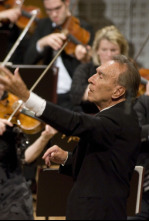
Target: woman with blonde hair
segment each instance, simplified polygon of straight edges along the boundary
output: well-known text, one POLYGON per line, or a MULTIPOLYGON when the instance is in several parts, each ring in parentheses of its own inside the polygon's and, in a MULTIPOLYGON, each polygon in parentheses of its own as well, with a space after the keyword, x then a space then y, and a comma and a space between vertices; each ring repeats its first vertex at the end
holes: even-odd
POLYGON ((79 65, 74 74, 71 90, 71 97, 73 105, 74 111, 82 111, 88 113, 95 113, 98 111, 95 105, 87 101, 88 93, 88 80, 92 75, 96 73, 96 68, 102 64, 103 64, 108 61, 112 60, 113 56, 121 54, 128 56, 129 47, 127 41, 123 35, 116 27, 112 25, 113 26, 107 26, 97 31, 95 35, 94 41, 92 47, 92 53, 91 51, 92 56, 90 62, 83 64, 79 65))

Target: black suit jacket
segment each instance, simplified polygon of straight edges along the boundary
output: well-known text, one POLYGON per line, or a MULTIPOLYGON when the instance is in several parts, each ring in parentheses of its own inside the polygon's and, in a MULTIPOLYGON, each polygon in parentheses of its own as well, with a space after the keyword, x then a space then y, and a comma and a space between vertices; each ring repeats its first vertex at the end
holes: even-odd
POLYGON ((126 219, 126 203, 129 192, 129 183, 134 169, 140 145, 140 135, 141 133, 137 117, 133 109, 131 107, 128 114, 126 111, 126 105, 124 101, 104 111, 99 113, 95 116, 70 112, 55 106, 55 105, 48 103, 42 117, 43 120, 67 135, 80 136, 80 141, 73 154, 73 158, 72 162, 68 161, 62 169, 63 173, 71 172, 72 167, 72 174, 74 181, 74 185, 68 199, 67 214, 68 219, 126 219))

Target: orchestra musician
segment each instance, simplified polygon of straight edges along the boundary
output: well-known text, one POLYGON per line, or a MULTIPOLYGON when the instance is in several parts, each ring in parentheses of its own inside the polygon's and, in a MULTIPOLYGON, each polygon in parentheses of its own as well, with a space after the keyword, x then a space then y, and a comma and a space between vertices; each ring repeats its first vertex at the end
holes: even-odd
MULTIPOLYGON (((10 50, 18 38, 21 33, 22 30, 16 24, 17 20, 20 18, 21 14, 21 8, 17 7, 18 8, 13 8, 1 10, 0 13, 0 36, 3 32, 7 33, 5 38, 7 39, 7 46, 3 45, 3 42, 0 42, 0 44, 1 48, 5 47, 4 51, 5 55, 5 56, 3 55, 1 59, 1 62, 10 50)), ((30 37, 30 34, 27 34, 22 41, 13 55, 10 59, 10 63, 11 62, 15 64, 22 64, 23 62, 23 55, 26 47, 27 47, 26 43, 27 44, 30 37)))
MULTIPOLYGON (((29 45, 25 54, 24 60, 24 64, 38 64, 42 58, 43 64, 49 64, 49 63, 55 55, 56 51, 60 49, 67 38, 65 34, 60 32, 55 33, 55 29, 62 26, 66 20, 70 17, 71 13, 69 8, 70 0, 43 0, 44 7, 48 17, 40 20, 32 37, 29 45)), ((87 49, 82 46, 83 45, 77 44, 73 55, 69 55, 64 51, 62 51, 61 56, 59 56, 54 65, 59 68, 58 83, 57 87, 58 101, 58 105, 71 109, 70 92, 73 74, 75 69, 85 57, 87 53, 87 49)), ((92 42, 93 36, 93 32, 92 27, 82 20, 80 20, 80 26, 89 32, 90 37, 87 48, 92 42)))
POLYGON ((33 202, 31 190, 29 184, 26 180, 22 170, 22 166, 28 165, 36 160, 40 155, 43 150, 49 141, 52 137, 51 129, 46 125, 45 129, 34 143, 29 145, 29 141, 27 135, 23 133, 20 129, 8 121, 4 119, 0 119, 0 220, 34 220, 33 213, 33 202))

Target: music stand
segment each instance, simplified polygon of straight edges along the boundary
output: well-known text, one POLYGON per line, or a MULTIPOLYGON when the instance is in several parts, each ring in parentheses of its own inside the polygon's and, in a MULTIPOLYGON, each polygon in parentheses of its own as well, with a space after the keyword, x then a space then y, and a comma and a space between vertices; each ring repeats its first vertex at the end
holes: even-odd
POLYGON ((57 169, 40 169, 39 174, 37 189, 37 201, 36 212, 37 216, 42 216, 46 217, 47 220, 51 215, 51 217, 56 216, 56 217, 60 216, 61 217, 66 216, 66 208, 67 198, 70 191, 72 187, 73 183, 72 177, 67 176, 59 173, 57 169))
MULTIPOLYGON (((33 92, 45 99, 54 103, 57 103, 57 84, 58 72, 58 68, 54 66, 48 70, 46 74, 39 83, 33 92)), ((42 65, 13 65, 11 66, 7 66, 8 69, 10 69, 10 71, 14 73, 14 70, 18 67, 19 67, 19 71, 22 78, 26 84, 29 90, 32 87, 35 82, 43 72, 46 68, 48 66, 42 65)))

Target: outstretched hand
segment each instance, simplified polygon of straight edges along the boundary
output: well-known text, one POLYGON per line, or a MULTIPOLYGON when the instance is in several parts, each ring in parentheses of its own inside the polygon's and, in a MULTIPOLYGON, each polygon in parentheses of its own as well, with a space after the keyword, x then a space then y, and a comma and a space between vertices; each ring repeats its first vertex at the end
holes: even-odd
POLYGON ((22 79, 19 73, 19 68, 16 69, 14 73, 14 75, 5 67, 0 66, 0 71, 2 74, 0 76, 0 86, 1 90, 6 91, 10 91, 8 92, 12 93, 18 97, 23 101, 26 102, 28 99, 30 95, 30 93, 22 79))

